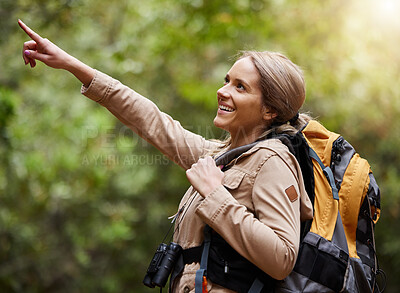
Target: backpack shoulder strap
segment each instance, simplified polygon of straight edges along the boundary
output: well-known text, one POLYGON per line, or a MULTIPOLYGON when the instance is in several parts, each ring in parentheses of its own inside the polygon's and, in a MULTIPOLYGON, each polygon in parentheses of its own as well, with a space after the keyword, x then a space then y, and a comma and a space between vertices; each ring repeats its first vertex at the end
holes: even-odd
POLYGON ((258 141, 245 145, 229 150, 217 157, 215 160, 217 166, 221 165, 225 166, 226 165, 233 160, 238 157, 242 154, 249 150, 259 142, 260 141, 258 141))
POLYGON ((318 163, 329 182, 332 192, 333 197, 335 200, 339 200, 338 190, 336 186, 334 178, 333 173, 330 167, 324 165, 319 157, 315 151, 310 146, 309 151, 309 156, 313 159, 318 163))
POLYGON ((301 132, 309 148, 308 154, 313 160, 314 191, 315 195, 314 204, 314 217, 310 231, 315 233, 331 241, 333 236, 338 218, 339 208, 339 197, 334 175, 331 169, 331 162, 332 144, 341 136, 328 130, 318 122, 312 119, 301 132))
POLYGON ((322 124, 312 119, 302 131, 302 133, 309 147, 313 149, 321 160, 324 166, 331 166, 331 162, 332 144, 341 136, 338 134, 327 130, 322 124))

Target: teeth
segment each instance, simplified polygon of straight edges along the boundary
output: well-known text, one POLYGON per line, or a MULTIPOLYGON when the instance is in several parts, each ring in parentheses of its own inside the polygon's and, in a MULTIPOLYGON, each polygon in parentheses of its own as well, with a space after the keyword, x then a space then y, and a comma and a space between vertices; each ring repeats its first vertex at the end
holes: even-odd
POLYGON ((234 109, 227 106, 221 105, 219 105, 219 109, 230 112, 233 112, 234 110, 234 109))

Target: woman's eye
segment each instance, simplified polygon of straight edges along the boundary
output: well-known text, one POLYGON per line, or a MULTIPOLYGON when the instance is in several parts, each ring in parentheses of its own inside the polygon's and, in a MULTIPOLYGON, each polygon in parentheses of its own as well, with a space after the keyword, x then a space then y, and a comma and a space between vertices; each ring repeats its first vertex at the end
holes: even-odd
POLYGON ((228 84, 229 82, 229 81, 226 77, 224 80, 224 85, 228 84))
POLYGON ((237 88, 241 90, 245 90, 245 87, 241 84, 239 83, 237 86, 237 88))

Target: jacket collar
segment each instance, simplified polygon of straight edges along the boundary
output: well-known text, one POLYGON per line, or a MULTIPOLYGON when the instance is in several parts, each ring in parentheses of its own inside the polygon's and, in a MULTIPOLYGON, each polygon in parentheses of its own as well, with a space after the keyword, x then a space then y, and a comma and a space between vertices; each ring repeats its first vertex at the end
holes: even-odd
POLYGON ((236 164, 239 160, 243 158, 251 155, 256 152, 260 149, 271 149, 275 151, 277 148, 281 149, 287 147, 278 139, 267 139, 261 141, 257 143, 249 149, 244 152, 229 162, 225 164, 225 167, 231 167, 236 164))

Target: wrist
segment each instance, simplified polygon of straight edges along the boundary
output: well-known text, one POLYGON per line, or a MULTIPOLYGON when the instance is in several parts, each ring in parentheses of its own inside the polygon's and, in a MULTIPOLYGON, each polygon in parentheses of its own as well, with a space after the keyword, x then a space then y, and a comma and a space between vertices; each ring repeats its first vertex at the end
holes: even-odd
POLYGON ((84 86, 88 87, 93 79, 95 75, 95 70, 89 66, 77 59, 71 56, 70 57, 68 61, 67 59, 65 71, 66 70, 73 74, 84 86))
POLYGON ((72 73, 75 71, 78 66, 78 60, 74 57, 68 54, 67 55, 64 60, 65 60, 62 65, 62 68, 60 69, 63 69, 72 73))
POLYGON ((210 185, 206 188, 204 188, 202 193, 200 193, 204 198, 214 193, 222 184, 213 184, 215 185, 210 185))

